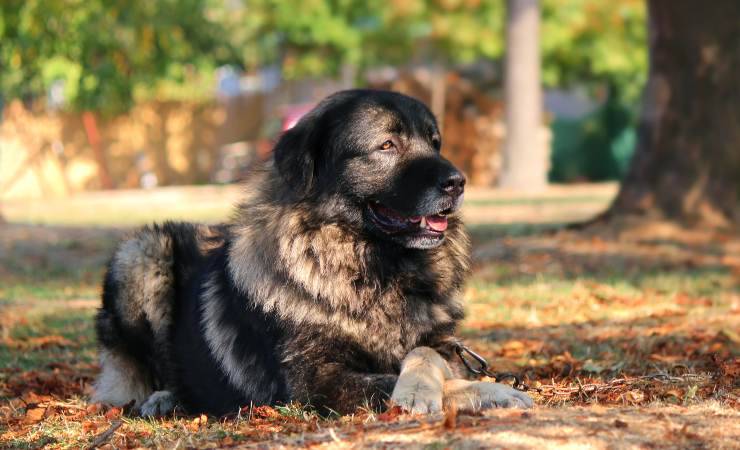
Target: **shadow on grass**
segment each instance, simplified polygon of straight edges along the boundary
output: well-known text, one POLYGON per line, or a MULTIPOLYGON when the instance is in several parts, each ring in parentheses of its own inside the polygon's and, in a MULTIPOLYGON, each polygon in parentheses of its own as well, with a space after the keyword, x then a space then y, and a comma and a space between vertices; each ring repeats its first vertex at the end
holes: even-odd
POLYGON ((484 243, 496 239, 508 237, 523 237, 551 233, 565 228, 567 224, 554 222, 555 223, 537 223, 516 222, 512 223, 499 223, 471 224, 466 226, 468 232, 474 245, 484 243))
POLYGON ((44 226, 21 224, 0 224, 0 301, 9 301, 13 302, 26 299, 66 299, 89 296, 91 292, 96 293, 106 264, 111 255, 116 244, 125 231, 124 229, 89 227, 76 227, 44 226))
POLYGON ((629 241, 611 240, 606 241, 570 232, 560 235, 556 225, 542 227, 505 229, 487 226, 474 231, 473 257, 475 268, 474 282, 494 284, 501 287, 548 282, 570 282, 577 281, 629 287, 634 290, 643 290, 663 292, 685 291, 694 295, 714 295, 722 291, 740 293, 737 277, 740 272, 730 249, 726 248, 720 242, 689 243, 674 239, 641 239, 629 241))
MULTIPOLYGON (((669 374, 682 373, 718 372, 717 360, 727 360, 740 356, 740 347, 727 332, 728 327, 737 326, 737 321, 730 320, 720 314, 705 317, 692 315, 687 312, 676 312, 625 320, 615 318, 551 325, 511 326, 503 324, 475 330, 468 330, 467 339, 471 344, 487 348, 488 355, 498 359, 507 359, 513 364, 518 364, 525 375, 532 380, 561 379, 565 377, 588 376, 607 379, 626 374, 635 376, 662 371, 669 374)), ((740 387, 740 380, 735 380, 736 387, 740 387)))

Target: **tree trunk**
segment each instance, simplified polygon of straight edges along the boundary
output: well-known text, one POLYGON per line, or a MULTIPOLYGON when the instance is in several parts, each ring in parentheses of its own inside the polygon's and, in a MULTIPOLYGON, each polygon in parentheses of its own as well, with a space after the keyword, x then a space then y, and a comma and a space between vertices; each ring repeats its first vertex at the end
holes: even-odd
POLYGON ((673 220, 690 225, 729 226, 740 218, 740 0, 716 0, 701 2, 694 0, 649 0, 649 43, 650 69, 638 134, 638 143, 633 161, 619 193, 607 215, 640 215, 673 220))
POLYGON ((543 190, 547 184, 548 155, 542 130, 542 98, 540 76, 539 26, 540 22, 539 0, 508 0, 507 8, 506 62, 504 75, 506 132, 503 153, 503 168, 500 179, 500 187, 529 191, 543 190))

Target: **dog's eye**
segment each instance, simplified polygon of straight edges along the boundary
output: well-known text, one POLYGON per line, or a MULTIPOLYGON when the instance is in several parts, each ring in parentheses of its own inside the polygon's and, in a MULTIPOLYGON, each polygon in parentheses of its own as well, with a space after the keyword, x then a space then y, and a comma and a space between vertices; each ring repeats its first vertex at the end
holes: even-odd
POLYGON ((433 137, 431 141, 435 149, 439 150, 441 145, 441 142, 439 138, 435 137, 433 137))
POLYGON ((396 146, 395 145, 391 140, 390 140, 385 141, 380 147, 383 150, 388 150, 396 146))

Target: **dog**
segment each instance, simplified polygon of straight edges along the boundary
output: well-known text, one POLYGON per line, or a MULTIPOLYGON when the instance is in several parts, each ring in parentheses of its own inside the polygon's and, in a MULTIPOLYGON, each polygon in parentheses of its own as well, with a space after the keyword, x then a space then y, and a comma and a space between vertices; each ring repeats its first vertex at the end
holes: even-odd
POLYGON ((216 226, 169 222, 140 229, 119 245, 109 264, 103 283, 102 304, 96 318, 101 368, 92 401, 117 405, 132 404, 144 416, 168 414, 177 406, 190 413, 229 414, 244 406, 297 402, 330 411, 349 413, 362 406, 381 409, 391 401, 412 412, 439 412, 445 395, 476 406, 532 406, 528 396, 505 385, 454 381, 454 332, 464 313, 461 290, 470 266, 470 243, 457 212, 464 196, 465 176, 440 154, 441 136, 434 116, 422 102, 398 93, 368 90, 346 90, 330 95, 279 137, 270 161, 245 182, 245 198, 229 223, 216 226))

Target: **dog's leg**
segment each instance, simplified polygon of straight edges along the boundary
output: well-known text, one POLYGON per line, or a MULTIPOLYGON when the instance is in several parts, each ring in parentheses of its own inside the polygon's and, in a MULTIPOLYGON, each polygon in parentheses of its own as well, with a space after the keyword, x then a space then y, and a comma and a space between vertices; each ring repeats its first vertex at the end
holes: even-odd
POLYGON ((460 410, 475 411, 491 408, 529 408, 533 407, 533 401, 526 393, 519 391, 508 385, 497 383, 481 381, 472 381, 455 379, 446 381, 444 385, 444 401, 445 407, 455 407, 460 410))
POLYGON ((112 260, 105 278, 103 293, 103 306, 98 313, 96 328, 100 350, 102 372, 95 385, 94 401, 121 405, 135 399, 135 407, 141 409, 145 403, 149 405, 143 413, 149 415, 165 409, 171 410, 169 403, 164 401, 165 396, 155 389, 172 389, 173 368, 171 367, 168 335, 171 324, 174 300, 173 237, 166 231, 156 228, 139 230, 134 237, 121 243, 112 260))
POLYGON ((400 373, 391 397, 391 402, 412 413, 432 413, 442 411, 443 402, 443 388, 445 380, 453 376, 447 364, 436 351, 428 347, 417 347, 409 353, 403 361, 400 373))
POLYGON ((145 417, 150 417, 168 415, 172 413, 177 405, 177 399, 172 392, 166 390, 154 391, 140 407, 140 414, 145 417))
POLYGON ((141 404, 148 396, 152 389, 150 378, 147 373, 138 362, 126 354, 118 351, 102 349, 100 353, 101 374, 95 382, 92 402, 109 404, 117 406, 122 406, 134 401, 136 405, 141 404))
POLYGON ((402 368, 391 398, 392 402, 413 413, 431 413, 441 411, 443 406, 448 408, 453 406, 460 410, 475 411, 491 408, 531 408, 534 402, 526 393, 519 391, 508 385, 490 382, 455 379, 448 364, 434 349, 427 347, 418 347, 410 352, 402 363, 402 368))

